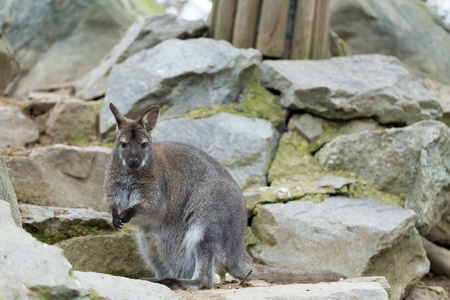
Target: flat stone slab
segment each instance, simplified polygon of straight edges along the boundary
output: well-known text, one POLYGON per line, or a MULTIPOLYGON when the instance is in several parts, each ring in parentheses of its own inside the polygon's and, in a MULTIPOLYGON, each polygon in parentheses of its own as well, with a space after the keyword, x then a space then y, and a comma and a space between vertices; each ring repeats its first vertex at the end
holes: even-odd
POLYGON ((74 274, 81 282, 82 287, 87 290, 94 290, 98 296, 103 297, 109 300, 140 299, 155 299, 173 300, 181 298, 166 286, 146 281, 110 275, 100 273, 75 271, 74 274))
POLYGON ((194 295, 208 296, 214 299, 228 299, 232 300, 237 299, 247 300, 260 299, 281 299, 324 300, 334 299, 335 300, 346 300, 350 299, 359 300, 389 300, 388 295, 380 283, 374 282, 353 283, 343 282, 334 282, 332 283, 308 284, 277 285, 266 287, 253 287, 239 289, 225 290, 212 290, 192 292, 190 294, 194 295))
POLYGON ((24 228, 29 227, 37 229, 42 229, 50 227, 54 227, 60 229, 67 228, 72 225, 93 226, 106 229, 114 229, 114 228, 111 222, 111 217, 110 213, 96 211, 88 209, 70 208, 43 206, 24 204, 20 204, 19 207, 22 216, 22 220, 24 228))
POLYGON ((266 60, 260 64, 259 69, 261 82, 265 87, 281 91, 281 96, 280 102, 283 106, 292 110, 303 110, 329 119, 340 120, 375 117, 381 124, 396 123, 410 124, 425 119, 434 119, 442 116, 442 110, 439 103, 434 94, 409 72, 398 58, 375 54, 333 58, 322 60, 266 60))

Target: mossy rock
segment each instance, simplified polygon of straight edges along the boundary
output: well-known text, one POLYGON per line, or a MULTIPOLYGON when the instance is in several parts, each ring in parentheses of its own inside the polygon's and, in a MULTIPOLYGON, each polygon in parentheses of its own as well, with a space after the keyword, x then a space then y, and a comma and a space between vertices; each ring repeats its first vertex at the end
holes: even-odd
POLYGON ((152 277, 153 273, 145 264, 139 253, 135 240, 136 230, 134 226, 127 224, 124 228, 109 234, 93 235, 78 237, 63 241, 55 245, 64 250, 64 255, 72 265, 74 270, 88 272, 104 273, 119 276, 134 278, 152 277))
MULTIPOLYGON (((241 94, 238 102, 228 104, 209 106, 203 106, 191 109, 185 114, 182 116, 195 119, 200 118, 206 118, 218 113, 228 113, 240 115, 248 117, 252 117, 264 119, 272 123, 274 127, 280 130, 283 128, 288 113, 287 110, 281 107, 278 102, 278 97, 271 93, 259 84, 258 73, 254 72, 251 77, 249 82, 241 94)), ((163 111, 166 112, 167 108, 163 111)))

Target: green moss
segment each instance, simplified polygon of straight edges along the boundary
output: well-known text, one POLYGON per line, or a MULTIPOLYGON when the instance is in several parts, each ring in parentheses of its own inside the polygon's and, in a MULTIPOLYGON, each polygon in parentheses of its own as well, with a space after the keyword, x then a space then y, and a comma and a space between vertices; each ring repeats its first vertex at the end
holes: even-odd
POLYGON ((245 238, 246 244, 246 246, 253 245, 257 243, 257 239, 254 233, 253 232, 252 228, 249 226, 248 225, 245 238))
POLYGON ((107 298, 102 297, 98 295, 96 291, 92 289, 88 289, 90 290, 87 290, 87 297, 91 300, 106 300, 107 298))
POLYGON ((354 198, 369 197, 374 198, 387 203, 391 204, 395 204, 401 207, 404 207, 404 201, 399 197, 395 195, 380 191, 372 186, 363 181, 357 181, 356 183, 349 186, 348 196, 354 198))
POLYGON ((133 0, 133 1, 138 8, 146 15, 154 15, 163 14, 164 12, 164 8, 155 0, 133 0))
POLYGON ((204 106, 189 110, 184 116, 190 118, 194 119, 205 118, 209 117, 217 113, 228 113, 246 116, 251 118, 251 115, 237 110, 236 108, 236 104, 230 104, 226 105, 204 106))
POLYGON ((47 227, 41 230, 34 228, 26 228, 32 235, 34 237, 40 241, 51 245, 70 238, 81 236, 94 235, 109 234, 115 230, 97 226, 77 225, 72 225, 66 228, 47 227))
POLYGON ((80 145, 85 144, 89 141, 89 137, 83 136, 85 137, 81 137, 74 139, 69 140, 69 143, 75 145, 80 145))
POLYGON ((103 105, 103 101, 98 101, 100 102, 93 105, 92 104, 92 108, 95 110, 93 111, 100 112, 101 110, 103 105))
POLYGON ((305 138, 294 132, 290 131, 283 134, 280 140, 278 148, 269 170, 268 177, 269 184, 273 185, 293 180, 298 180, 302 177, 308 177, 315 173, 321 172, 321 168, 316 158, 313 157, 308 151, 308 147, 309 145, 305 138))
POLYGON ((35 286, 29 289, 41 300, 59 299, 64 300, 75 299, 79 299, 80 294, 79 291, 67 288, 66 286, 59 286, 55 287, 43 286, 35 286))
POLYGON ((113 148, 115 144, 115 143, 114 139, 113 141, 109 141, 103 142, 103 146, 104 146, 108 147, 113 148))
POLYGON ((240 97, 238 110, 248 114, 253 117, 261 118, 269 121, 277 128, 281 128, 284 124, 287 114, 287 110, 281 107, 278 102, 278 97, 271 93, 259 84, 258 74, 256 70, 250 78, 250 80, 240 97))

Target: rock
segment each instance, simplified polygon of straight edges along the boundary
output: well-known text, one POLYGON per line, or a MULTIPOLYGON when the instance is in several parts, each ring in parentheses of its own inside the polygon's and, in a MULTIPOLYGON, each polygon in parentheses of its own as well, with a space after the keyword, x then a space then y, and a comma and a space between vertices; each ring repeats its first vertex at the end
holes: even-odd
POLYGON ((272 158, 277 146, 279 134, 272 125, 272 124, 265 120, 240 116, 226 113, 218 113, 208 118, 200 119, 179 118, 164 120, 157 125, 152 134, 154 141, 171 141, 185 143, 196 147, 204 151, 217 160, 227 169, 238 184, 242 188, 253 185, 266 185, 266 177, 272 158))
POLYGON ((11 212, 12 217, 16 225, 21 228, 22 226, 22 220, 20 212, 18 206, 16 195, 9 176, 8 174, 7 167, 4 160, 0 152, 0 200, 6 201, 10 204, 11 212))
POLYGON ((147 281, 130 279, 122 277, 92 272, 81 272, 77 271, 73 273, 80 279, 83 287, 87 290, 95 291, 95 296, 110 300, 137 299, 163 299, 167 300, 172 299, 181 299, 175 293, 165 286, 147 281))
POLYGON ((371 276, 369 277, 362 277, 350 278, 342 280, 340 281, 344 282, 353 283, 374 282, 379 283, 387 293, 390 298, 391 294, 391 288, 387 280, 384 276, 371 276))
POLYGON ((215 299, 274 299, 280 299, 323 300, 333 299, 340 300, 348 299, 375 300, 389 299, 387 294, 382 285, 376 282, 351 283, 343 282, 332 282, 330 283, 306 284, 278 285, 265 287, 254 287, 235 289, 230 290, 224 289, 201 291, 192 292, 191 294, 201 296, 206 296, 215 299))
POLYGON ((448 126, 450 125, 450 85, 444 85, 434 81, 425 78, 424 82, 427 87, 434 92, 442 108, 443 112, 443 117, 439 120, 443 122, 448 126))
POLYGON ((63 257, 61 249, 41 243, 15 224, 11 216, 11 212, 10 205, 4 201, 0 201, 0 240, 0 268, 2 271, 0 274, 0 298, 5 299, 72 299, 85 296, 85 294, 80 283, 72 273, 72 268, 68 261, 63 257))
POLYGON ((227 42, 201 38, 185 40, 172 39, 165 41, 150 49, 136 53, 120 64, 115 65, 110 72, 108 86, 103 107, 100 116, 100 133, 104 134, 114 126, 115 120, 108 107, 109 103, 113 102, 121 112, 131 118, 138 118, 145 109, 154 104, 171 106, 183 103, 191 108, 207 105, 216 105, 236 101, 239 94, 245 86, 250 75, 261 59, 261 53, 253 49, 236 49, 227 42))
POLYGON ((145 49, 151 48, 163 41, 168 39, 175 38, 184 39, 201 37, 206 31, 206 24, 203 20, 191 21, 177 19, 175 15, 168 14, 153 16, 146 16, 145 19, 131 25, 127 32, 117 45, 113 47, 110 53, 109 52, 99 65, 88 73, 83 79, 78 82, 76 95, 87 100, 100 97, 105 94, 107 87, 107 76, 113 65, 122 62, 131 55, 145 49))
POLYGON ((25 0, 2 0, 0 4, 0 26, 4 30, 4 34, 12 46, 22 69, 17 80, 8 87, 8 92, 17 95, 22 95, 40 86, 76 80, 82 77, 90 70, 98 64, 102 58, 120 39, 122 35, 135 18, 135 12, 129 10, 131 6, 128 0, 73 1, 45 0, 41 1, 25 0))
POLYGON ((29 157, 9 157, 5 159, 8 169, 18 200, 25 203, 66 207, 86 207, 101 211, 107 211, 108 207, 103 199, 102 188, 106 166, 110 158, 111 148, 93 146, 84 148, 72 146, 55 145, 53 146, 33 149, 29 157))
POLYGON ((315 117, 307 113, 300 115, 295 115, 290 119, 289 123, 293 123, 288 127, 291 128, 299 134, 306 138, 308 142, 318 139, 324 132, 322 125, 315 117))
POLYGON ((435 274, 450 277, 450 250, 443 247, 438 246, 429 241, 425 238, 422 238, 424 247, 427 253, 427 256, 430 261, 431 266, 431 271, 435 274))
POLYGON ((450 35, 445 29, 441 20, 433 14, 423 1, 414 1, 406 0, 392 1, 388 0, 376 1, 342 0, 330 1, 330 29, 338 34, 346 43, 351 53, 356 54, 379 53, 398 57, 406 65, 419 77, 427 77, 450 85, 450 62, 448 52, 450 45, 450 35), (421 24, 420 28, 411 27, 406 24, 421 24))
POLYGON ((19 71, 20 67, 14 56, 14 52, 11 46, 3 35, 0 29, 0 70, 2 70, 0 74, 0 95, 3 95, 3 92, 7 86, 19 71))
POLYGON ((92 106, 76 99, 59 102, 50 112, 46 125, 46 133, 57 143, 68 141, 75 144, 88 140, 90 136, 97 136, 97 118, 92 106))
POLYGON ((406 300, 448 300, 448 295, 446 291, 441 287, 437 286, 427 286, 420 282, 415 286, 414 286, 408 295, 405 299, 406 300))
POLYGON ((252 227, 259 241, 250 247, 251 254, 258 260, 268 265, 291 269, 297 269, 306 271, 317 270, 325 270, 337 272, 351 277, 368 276, 385 276, 390 284, 392 291, 391 299, 400 299, 430 268, 419 234, 414 226, 416 216, 412 210, 405 209, 370 198, 355 199, 342 197, 332 197, 321 203, 314 203, 306 201, 296 201, 283 204, 270 204, 262 206, 257 216, 253 218, 252 227))
POLYGON ((423 119, 437 118, 442 116, 442 110, 434 94, 413 76, 397 58, 380 55, 361 55, 350 57, 340 57, 323 60, 307 60, 289 61, 281 60, 275 61, 267 60, 261 63, 259 69, 262 84, 268 88, 278 90, 282 93, 281 102, 283 106, 292 110, 304 110, 316 115, 335 120, 346 120, 358 118, 376 118, 381 124, 396 123, 405 123, 410 124, 423 119))
POLYGON ((0 147, 22 147, 29 143, 36 142, 39 138, 39 132, 37 126, 28 118, 17 108, 13 107, 0 106, 0 147))
POLYGON ((337 138, 323 147, 316 155, 321 165, 327 170, 336 170, 353 172, 379 189, 399 196, 405 200, 405 207, 414 210, 418 216, 416 225, 422 235, 426 235, 440 221, 441 217, 450 213, 449 199, 447 195, 448 186, 450 182, 450 129, 443 123, 436 121, 423 121, 413 125, 403 128, 358 133, 337 138))
POLYGON ((74 270, 90 272, 97 272, 120 276, 135 278, 148 278, 153 276, 152 272, 146 265, 141 257, 137 247, 135 239, 136 231, 134 227, 129 226, 117 232, 106 234, 93 235, 77 237, 62 241, 56 245, 62 248, 65 256, 73 266, 74 270))
POLYGON ((427 235, 426 238, 432 242, 436 242, 442 245, 449 246, 450 246, 450 215, 446 215, 448 216, 443 216, 439 222, 435 225, 427 235))
POLYGON ((39 206, 35 205, 21 204, 20 209, 22 216, 23 224, 23 228, 39 240, 49 244, 53 244, 59 241, 74 237, 103 233, 110 233, 115 230, 111 222, 111 214, 104 212, 97 212, 92 210, 84 209, 39 206))

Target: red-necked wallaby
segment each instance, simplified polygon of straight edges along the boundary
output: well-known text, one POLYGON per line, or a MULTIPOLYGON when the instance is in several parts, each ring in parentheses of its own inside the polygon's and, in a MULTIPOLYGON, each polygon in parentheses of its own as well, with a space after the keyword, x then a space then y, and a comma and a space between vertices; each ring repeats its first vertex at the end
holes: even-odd
POLYGON ((137 120, 131 120, 124 117, 114 105, 110 103, 110 108, 117 122, 117 135, 111 159, 107 169, 104 187, 106 198, 110 205, 114 227, 120 228, 122 223, 129 222, 132 218, 138 229, 137 244, 142 256, 155 275, 151 281, 163 284, 171 288, 195 289, 212 287, 216 268, 222 267, 235 277, 242 279, 252 270, 249 278, 283 283, 333 281, 344 276, 331 272, 308 272, 282 270, 253 263, 246 249, 245 238, 247 223, 247 215, 244 196, 238 185, 224 168, 215 160, 205 153, 191 146, 172 142, 152 143, 151 132, 159 118, 159 109, 156 105, 149 109, 137 120))

